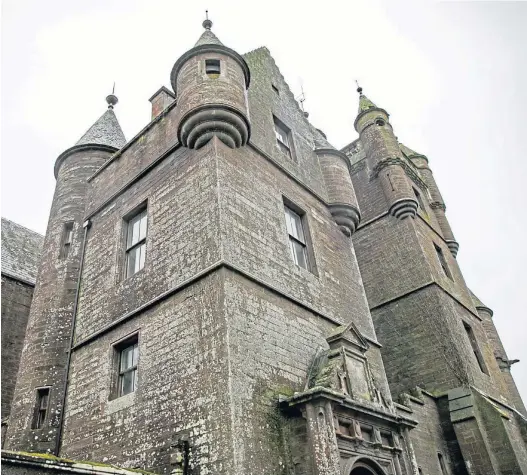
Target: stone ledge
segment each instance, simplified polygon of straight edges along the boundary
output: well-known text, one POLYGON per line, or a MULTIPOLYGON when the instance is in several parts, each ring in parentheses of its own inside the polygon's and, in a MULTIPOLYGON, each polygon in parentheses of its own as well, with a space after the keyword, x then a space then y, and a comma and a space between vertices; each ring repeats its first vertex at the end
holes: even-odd
POLYGON ((29 467, 36 469, 36 473, 42 473, 41 470, 47 471, 54 471, 62 473, 92 474, 97 475, 107 474, 116 475, 133 475, 142 474, 149 475, 154 473, 148 471, 133 469, 125 469, 102 463, 87 461, 75 461, 54 456, 50 454, 9 451, 10 450, 2 450, 1 455, 2 469, 9 473, 7 466, 12 465, 26 468, 29 467))

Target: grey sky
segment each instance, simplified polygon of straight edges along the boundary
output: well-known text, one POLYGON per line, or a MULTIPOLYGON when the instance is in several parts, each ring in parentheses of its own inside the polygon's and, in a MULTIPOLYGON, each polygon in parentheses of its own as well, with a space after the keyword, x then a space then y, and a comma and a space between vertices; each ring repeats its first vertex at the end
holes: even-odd
POLYGON ((522 106, 527 103, 527 70, 525 49, 527 44, 527 2, 359 2, 327 0, 320 2, 269 0, 259 2, 210 0, 178 1, 92 0, 88 3, 68 0, 4 0, 2 7, 2 101, 1 105, 2 215, 44 234, 54 187, 53 164, 58 155, 73 144, 105 110, 104 98, 110 91, 114 80, 119 101, 115 111, 129 140, 150 120, 150 105, 147 100, 162 84, 168 86, 171 66, 199 38, 205 8, 209 8, 215 34, 226 44, 241 53, 266 45, 296 95, 302 81, 311 122, 326 133, 335 146, 342 147, 357 137, 353 127, 357 106, 354 78, 359 80, 369 98, 389 112, 396 134, 403 143, 428 156, 448 209, 447 214, 460 246, 458 258, 469 287, 494 311, 494 320, 510 357, 523 359, 512 371, 526 401, 527 397, 527 346, 523 296, 527 289, 526 211, 527 143, 522 106))

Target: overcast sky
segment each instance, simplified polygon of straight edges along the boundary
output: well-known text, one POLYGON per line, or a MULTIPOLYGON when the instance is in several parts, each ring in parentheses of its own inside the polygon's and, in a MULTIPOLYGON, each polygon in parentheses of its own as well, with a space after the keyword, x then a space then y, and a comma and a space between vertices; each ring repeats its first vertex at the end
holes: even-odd
POLYGON ((326 0, 322 2, 268 0, 257 2, 240 1, 112 0, 2 0, 2 96, 1 101, 2 215, 44 234, 54 187, 53 166, 57 155, 74 144, 107 107, 104 100, 115 80, 119 103, 115 110, 128 140, 150 120, 149 97, 162 85, 170 87, 169 76, 174 62, 198 40, 206 7, 214 23, 213 30, 223 43, 242 53, 266 45, 296 95, 303 83, 311 123, 324 131, 335 146, 342 147, 357 137, 353 125, 358 103, 354 80, 358 79, 368 97, 391 114, 391 121, 401 142, 428 156, 448 209, 447 215, 460 246, 458 259, 468 285, 494 312, 494 320, 510 357, 523 359, 512 370, 521 392, 527 401, 527 358, 525 300, 527 292, 527 228, 526 211, 527 145, 524 109, 527 103, 527 2, 418 2, 326 0))

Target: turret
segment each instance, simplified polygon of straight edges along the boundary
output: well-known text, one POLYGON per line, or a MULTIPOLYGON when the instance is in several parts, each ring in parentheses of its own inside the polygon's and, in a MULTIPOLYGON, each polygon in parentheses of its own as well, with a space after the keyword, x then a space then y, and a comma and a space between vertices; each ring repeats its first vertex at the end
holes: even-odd
POLYGON ((360 95, 359 102, 359 112, 354 124, 365 150, 372 172, 372 177, 380 180, 383 191, 389 204, 389 213, 400 220, 410 216, 416 216, 418 205, 415 194, 412 189, 411 183, 403 168, 404 163, 397 139, 394 134, 389 119, 389 115, 385 110, 378 107, 362 93, 362 87, 357 89, 360 95))
POLYGON ((482 302, 475 294, 470 291, 472 300, 481 319, 491 347, 510 397, 510 402, 518 411, 527 416, 527 411, 523 402, 511 373, 511 366, 520 361, 515 359, 511 360, 508 357, 506 351, 493 321, 493 311, 482 302))
POLYGON ((84 221, 88 178, 106 162, 126 141, 113 110, 118 98, 112 94, 107 97, 108 109, 81 138, 75 145, 64 152, 57 158, 55 165, 56 186, 53 200, 27 328, 6 442, 6 448, 39 452, 58 452, 65 394, 72 327, 86 228, 84 221))
POLYGON ((430 193, 431 202, 430 205, 435 215, 446 243, 453 256, 456 257, 459 247, 459 245, 455 239, 451 228, 445 213, 446 207, 429 165, 427 157, 412 150, 405 146, 400 144, 402 151, 414 164, 419 170, 421 176, 425 182, 430 193))
POLYGON ((214 135, 231 148, 243 147, 247 142, 250 135, 246 94, 250 81, 249 69, 244 59, 235 51, 223 45, 211 30, 212 23, 208 18, 202 23, 205 30, 194 47, 179 58, 172 69, 171 82, 177 100, 176 113, 178 123, 178 138, 184 147, 197 149, 204 146, 214 135))
POLYGON ((318 156, 328 196, 328 202, 330 211, 335 221, 345 235, 350 236, 354 233, 360 222, 360 213, 349 170, 349 161, 345 154, 337 150, 327 142, 326 137, 318 130, 314 136, 315 152, 318 156))

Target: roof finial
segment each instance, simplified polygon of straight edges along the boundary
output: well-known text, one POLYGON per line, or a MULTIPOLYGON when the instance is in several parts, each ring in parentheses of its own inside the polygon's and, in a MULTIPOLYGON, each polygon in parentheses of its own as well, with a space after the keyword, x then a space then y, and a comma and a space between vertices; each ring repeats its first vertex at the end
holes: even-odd
POLYGON ((115 82, 114 82, 112 90, 112 93, 106 97, 106 101, 108 104, 108 109, 113 109, 115 104, 117 104, 118 100, 117 96, 114 95, 115 89, 115 82))
POLYGON ((209 20, 208 15, 208 10, 206 10, 206 18, 203 22, 202 25, 205 29, 210 30, 213 24, 211 20, 209 20))
POLYGON ((358 82, 356 79, 355 81, 357 85, 357 92, 358 92, 361 97, 362 95, 362 91, 363 91, 362 87, 360 87, 358 82))

